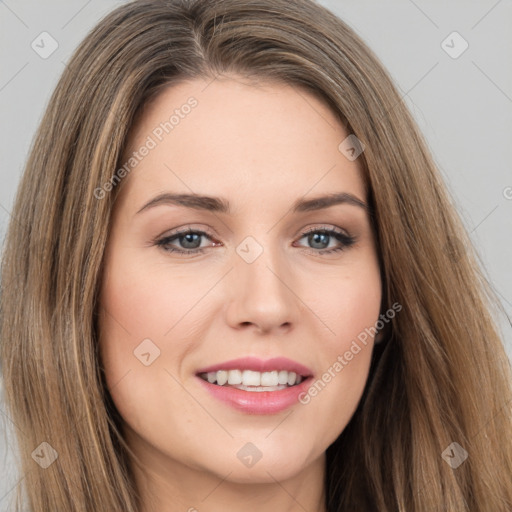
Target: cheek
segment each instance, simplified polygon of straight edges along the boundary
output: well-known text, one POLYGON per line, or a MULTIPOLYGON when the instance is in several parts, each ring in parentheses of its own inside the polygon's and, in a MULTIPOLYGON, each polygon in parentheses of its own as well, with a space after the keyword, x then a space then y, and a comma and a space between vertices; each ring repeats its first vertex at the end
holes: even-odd
POLYGON ((171 271, 164 265, 148 264, 147 255, 141 256, 140 250, 126 249, 118 246, 114 255, 107 264, 102 286, 100 305, 101 342, 100 346, 105 366, 112 375, 112 379, 121 377, 127 369, 135 366, 138 371, 141 364, 136 355, 145 348, 160 354, 154 365, 176 366, 170 361, 179 361, 188 348, 186 343, 172 344, 172 351, 168 350, 172 339, 190 339, 190 319, 197 312, 191 311, 212 284, 197 285, 197 274, 187 276, 186 272, 175 269, 171 271))
MULTIPOLYGON (((178 364, 188 350, 187 343, 173 344, 171 351, 168 344, 176 337, 183 337, 179 332, 187 323, 181 321, 198 291, 176 293, 163 272, 158 276, 156 272, 149 273, 142 261, 132 258, 128 263, 120 250, 116 255, 115 265, 110 266, 105 274, 101 296, 99 312, 100 323, 100 354, 105 373, 107 386, 116 407, 126 424, 138 432, 145 432, 151 438, 150 431, 166 432, 171 424, 174 434, 169 439, 186 438, 187 431, 180 428, 179 417, 193 417, 193 402, 182 399, 179 404, 180 415, 172 416, 165 412, 176 410, 176 397, 182 396, 182 389, 173 377, 180 379, 178 364)), ((173 285, 180 279, 174 279, 173 285)))
POLYGON ((372 276, 347 279, 340 290, 333 293, 332 302, 336 302, 336 307, 330 310, 333 328, 336 334, 329 346, 339 351, 349 350, 351 342, 357 338, 362 341, 366 340, 370 346, 374 332, 370 329, 375 326, 379 316, 381 301, 381 293, 380 280, 377 274, 372 276))
MULTIPOLYGON (((107 265, 103 282, 99 307, 100 341, 100 353, 106 376, 107 384, 114 400, 123 388, 130 389, 130 396, 118 403, 119 408, 129 411, 131 403, 139 409, 141 404, 150 404, 153 399, 146 394, 147 389, 157 386, 169 386, 169 377, 162 369, 168 366, 169 353, 165 344, 172 336, 164 336, 176 325, 186 312, 187 299, 185 293, 176 293, 165 281, 162 276, 150 275, 147 271, 147 264, 126 252, 117 250, 114 264, 107 265)), ((174 358, 180 359, 180 346, 174 346, 172 353, 174 358)))
POLYGON ((124 331, 124 336, 128 333, 135 338, 154 336, 160 338, 171 328, 184 313, 186 304, 189 297, 194 295, 193 289, 181 286, 179 276, 169 283, 164 268, 161 273, 148 271, 146 262, 137 257, 130 260, 127 254, 125 262, 123 257, 116 257, 116 265, 112 267, 104 281, 101 304, 105 309, 124 331))
POLYGON ((380 274, 377 262, 373 257, 361 258, 358 262, 332 272, 316 281, 316 287, 308 286, 308 294, 314 307, 311 308, 324 325, 322 348, 324 355, 332 357, 349 349, 352 340, 360 336, 367 339, 369 346, 372 340, 368 333, 368 329, 375 326, 379 316, 382 296, 380 274))
POLYGON ((305 407, 310 408, 309 418, 328 418, 326 437, 333 441, 346 426, 358 405, 367 381, 373 348, 376 322, 379 318, 381 299, 381 287, 380 276, 377 264, 366 265, 360 272, 352 268, 351 272, 331 280, 337 285, 329 287, 328 292, 318 293, 315 298, 316 304, 315 312, 324 322, 323 336, 320 338, 318 351, 321 355, 321 369, 310 387, 300 400, 305 407))

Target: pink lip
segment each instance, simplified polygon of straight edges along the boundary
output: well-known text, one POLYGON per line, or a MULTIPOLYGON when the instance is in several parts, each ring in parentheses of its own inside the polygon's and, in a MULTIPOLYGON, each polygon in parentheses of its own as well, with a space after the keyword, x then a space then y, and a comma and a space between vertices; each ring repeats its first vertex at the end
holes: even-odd
POLYGON ((262 360, 255 357, 246 357, 228 361, 200 369, 196 372, 196 376, 202 373, 212 372, 222 370, 232 370, 236 369, 257 371, 262 372, 276 370, 281 370, 292 371, 299 375, 306 377, 312 376, 312 371, 305 366, 287 358, 283 357, 279 357, 266 360, 262 360))
POLYGON ((297 385, 276 391, 268 391, 258 392, 241 390, 233 387, 225 386, 219 386, 208 382, 199 377, 196 377, 209 393, 210 392, 217 399, 237 409, 250 414, 274 414, 284 410, 293 405, 298 403, 300 394, 306 391, 312 379, 313 378, 309 377, 297 385))
POLYGON ((309 386, 313 376, 312 371, 307 367, 287 358, 281 357, 264 360, 253 357, 245 357, 202 368, 195 373, 202 386, 217 399, 237 409, 250 414, 273 414, 284 410, 298 402, 300 394, 306 391, 309 386), (305 378, 300 384, 277 391, 268 391, 259 392, 242 390, 229 386, 220 386, 210 383, 199 377, 200 374, 222 370, 234 370, 232 369, 249 370, 262 372, 266 371, 281 370, 292 371, 305 378))

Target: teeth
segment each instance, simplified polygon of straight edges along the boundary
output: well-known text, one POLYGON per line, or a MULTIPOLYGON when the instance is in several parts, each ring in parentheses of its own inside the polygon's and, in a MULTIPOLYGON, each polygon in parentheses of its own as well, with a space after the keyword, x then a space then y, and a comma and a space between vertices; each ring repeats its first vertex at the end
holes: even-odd
POLYGON ((228 372, 226 371, 221 371, 223 370, 216 372, 216 376, 217 384, 219 385, 223 385, 227 383, 228 379, 228 372))
POLYGON ((242 383, 242 372, 239 370, 230 370, 228 373, 228 384, 233 385, 243 384, 242 383))
POLYGON ((242 384, 246 386, 260 386, 261 384, 261 373, 259 372, 248 370, 244 370, 242 374, 242 384))
POLYGON ((260 386, 248 386, 240 385, 235 387, 238 389, 254 392, 273 391, 277 391, 283 389, 285 389, 289 386, 285 385, 282 385, 266 387, 260 386))
POLYGON ((278 384, 278 372, 276 371, 272 371, 270 372, 266 372, 262 373, 261 378, 261 386, 277 386, 278 384))
POLYGON ((296 373, 294 372, 289 372, 288 375, 288 385, 290 386, 294 384, 296 380, 296 373))
POLYGON ((286 371, 279 371, 278 376, 278 383, 282 385, 283 384, 287 384, 288 382, 288 372, 286 371))
POLYGON ((303 377, 293 372, 275 370, 266 372, 260 372, 249 370, 242 370, 237 369, 233 370, 220 370, 216 372, 210 372, 199 375, 210 383, 215 383, 222 386, 226 384, 236 386, 240 389, 246 389, 248 386, 257 391, 283 389, 287 386, 292 386, 302 382, 303 377))

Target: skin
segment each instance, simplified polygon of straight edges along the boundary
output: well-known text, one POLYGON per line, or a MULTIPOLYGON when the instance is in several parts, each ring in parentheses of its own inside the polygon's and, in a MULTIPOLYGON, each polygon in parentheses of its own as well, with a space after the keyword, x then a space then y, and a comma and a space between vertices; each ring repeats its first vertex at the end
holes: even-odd
MULTIPOLYGON (((199 368, 247 355, 267 359, 281 355, 308 366, 318 379, 348 350, 354 338, 378 321, 382 290, 375 242, 366 210, 348 203, 315 211, 291 213, 293 201, 344 191, 366 202, 359 159, 350 162, 337 148, 348 134, 328 107, 309 93, 280 83, 251 83, 234 75, 210 81, 194 80, 169 87, 147 106, 132 130, 126 156, 141 147, 155 128, 193 95, 199 103, 124 179, 116 202, 105 257, 100 302, 100 350, 109 391, 123 419, 125 438, 141 464, 133 467, 142 494, 143 512, 200 511, 225 512, 227 502, 231 510, 325 511, 324 474, 325 450, 342 432, 356 409, 366 383, 374 340, 370 337, 367 345, 306 405, 298 403, 284 411, 268 415, 246 414, 214 398, 202 388, 195 375, 199 368), (231 203, 232 215, 167 204, 137 212, 150 200, 162 192, 191 193, 223 197, 231 203), (213 235, 199 239, 205 253, 190 256, 167 252, 153 242, 188 226, 213 235), (309 228, 339 229, 357 239, 354 244, 337 253, 319 254, 322 249, 343 246, 334 236, 324 238, 320 246, 302 233, 309 228), (235 249, 249 235, 264 249, 255 262, 247 263, 235 249), (147 337, 160 349, 160 355, 147 367, 133 353, 147 337), (252 442, 263 456, 254 466, 246 467, 236 455, 247 442, 252 442)), ((174 239, 170 246, 187 251, 187 240, 174 239)))

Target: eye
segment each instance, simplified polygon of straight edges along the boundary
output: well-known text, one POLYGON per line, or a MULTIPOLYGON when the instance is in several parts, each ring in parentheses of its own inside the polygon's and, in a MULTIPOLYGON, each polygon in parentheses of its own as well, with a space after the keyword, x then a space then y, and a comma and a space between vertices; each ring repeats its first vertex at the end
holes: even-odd
POLYGON ((195 254, 204 252, 205 247, 201 247, 202 238, 207 238, 211 240, 213 239, 207 232, 187 228, 187 229, 179 231, 169 236, 167 236, 155 242, 155 244, 167 252, 183 254, 195 254), (182 248, 171 246, 171 244, 176 241, 182 244, 182 248))
POLYGON ((313 228, 303 233, 301 238, 307 238, 307 243, 314 249, 313 253, 318 254, 327 254, 341 251, 346 249, 355 243, 356 239, 352 236, 332 228, 313 228), (330 242, 336 242, 337 241, 339 246, 329 247, 330 242))
MULTIPOLYGON (((169 253, 175 253, 183 255, 190 255, 203 253, 206 248, 221 245, 220 242, 213 242, 213 245, 201 246, 202 239, 207 239, 213 241, 213 237, 209 233, 199 230, 194 230, 189 227, 157 240, 154 244, 169 253), (176 247, 177 244, 182 247, 176 247)), ((355 237, 351 236, 340 230, 324 227, 320 228, 312 228, 303 233, 299 239, 307 238, 307 243, 310 244, 310 252, 314 254, 327 254, 345 250, 356 242, 355 237), (332 242, 338 242, 337 246, 329 247, 332 242)))

